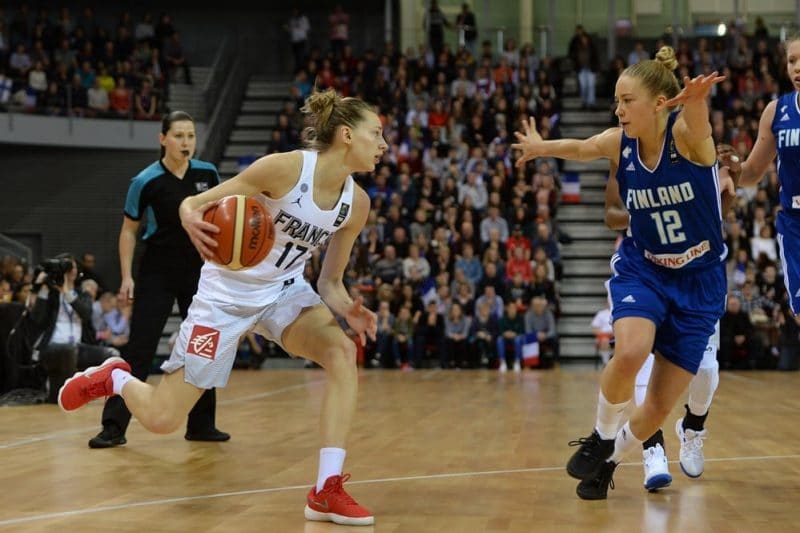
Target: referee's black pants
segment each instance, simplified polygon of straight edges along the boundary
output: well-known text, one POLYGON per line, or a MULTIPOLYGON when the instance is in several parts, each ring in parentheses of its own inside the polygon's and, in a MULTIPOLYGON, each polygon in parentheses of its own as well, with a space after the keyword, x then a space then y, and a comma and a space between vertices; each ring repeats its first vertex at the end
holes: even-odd
MULTIPOLYGON (((132 375, 144 382, 149 374, 153 358, 166 323, 177 299, 181 317, 185 318, 193 296, 197 289, 202 261, 195 250, 167 251, 149 246, 143 255, 134 291, 134 302, 130 326, 129 343, 121 349, 123 358, 130 364, 132 375)), ((216 393, 213 388, 204 392, 188 415, 187 433, 203 434, 215 428, 216 393)), ((120 395, 108 398, 103 411, 102 422, 104 429, 114 426, 124 434, 132 416, 120 395)))

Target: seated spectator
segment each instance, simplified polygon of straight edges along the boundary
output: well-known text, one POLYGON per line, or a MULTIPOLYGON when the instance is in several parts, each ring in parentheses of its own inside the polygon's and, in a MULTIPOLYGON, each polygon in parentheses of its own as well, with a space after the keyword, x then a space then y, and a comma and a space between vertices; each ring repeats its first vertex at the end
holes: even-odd
POLYGON ((500 272, 498 266, 498 262, 492 261, 485 262, 483 267, 484 273, 478 285, 477 292, 481 294, 485 293, 484 289, 487 285, 491 285, 493 287, 495 294, 502 294, 505 289, 505 281, 503 273, 500 272))
POLYGON ((414 318, 414 359, 411 365, 415 368, 422 368, 423 360, 431 354, 435 354, 440 357, 444 350, 443 341, 445 328, 443 315, 438 313, 438 300, 432 299, 426 303, 425 312, 419 312, 414 318))
POLYGON ((445 369, 453 367, 458 368, 467 368, 474 367, 474 363, 468 360, 467 341, 469 333, 470 323, 470 318, 464 314, 463 309, 458 303, 454 302, 446 314, 445 323, 445 338, 444 351, 442 352, 440 360, 441 368, 445 369))
POLYGON ((530 287, 520 272, 516 272, 508 284, 503 300, 507 303, 512 302, 516 304, 519 313, 524 313, 526 309, 531 296, 530 287))
POLYGON ((19 43, 9 59, 9 73, 12 79, 23 80, 27 80, 29 72, 33 66, 32 61, 27 51, 25 43, 19 43))
POLYGON ((110 108, 110 103, 108 93, 102 87, 99 79, 95 79, 93 87, 87 91, 87 102, 86 117, 103 117, 107 116, 110 108))
POLYGON ((612 351, 610 343, 613 336, 612 316, 610 306, 606 301, 606 306, 595 314, 591 323, 592 331, 595 337, 597 353, 600 357, 604 367, 610 359, 612 351))
POLYGON ((385 283, 393 284, 402 280, 403 272, 403 261, 396 257, 396 252, 394 246, 388 244, 384 249, 382 258, 375 262, 372 271, 374 277, 385 283))
POLYGON ((28 73, 28 86, 36 92, 37 98, 42 96, 46 92, 48 84, 47 75, 41 61, 37 61, 28 73))
POLYGON ((110 74, 108 69, 105 65, 101 64, 99 67, 99 72, 96 79, 99 83, 101 88, 108 94, 112 92, 116 86, 116 82, 113 76, 110 74))
POLYGON ((71 115, 80 117, 84 116, 85 111, 88 105, 88 99, 87 90, 83 87, 80 74, 77 73, 73 75, 71 83, 68 87, 66 93, 67 97, 68 111, 71 115))
POLYGON ((404 305, 399 310, 392 329, 392 336, 393 338, 392 347, 395 365, 402 370, 414 370, 410 365, 413 353, 414 325, 412 315, 412 307, 404 305))
POLYGON ((140 90, 134 95, 134 107, 136 120, 159 120, 160 116, 158 112, 158 97, 153 93, 152 80, 148 78, 143 78, 140 90))
POLYGON ((38 108, 41 112, 51 116, 62 116, 66 114, 66 103, 65 92, 54 80, 48 83, 48 89, 41 99, 38 108))
POLYGON ((547 306, 548 302, 544 296, 540 295, 532 297, 530 307, 525 315, 525 333, 536 333, 539 344, 541 367, 546 368, 550 367, 555 362, 559 360, 560 350, 560 346, 559 339, 556 328, 556 323, 553 314, 547 306), (546 353, 551 357, 544 356, 546 353))
POLYGON ((496 368, 498 364, 495 349, 496 339, 498 335, 498 321, 496 316, 491 313, 491 308, 489 302, 483 301, 480 305, 476 306, 477 311, 471 322, 468 340, 472 360, 479 366, 490 368, 496 368))
POLYGON ((389 301, 380 301, 377 313, 377 331, 376 335, 374 364, 383 368, 392 368, 394 361, 393 353, 390 351, 393 344, 393 329, 395 320, 395 316, 390 309, 389 301))
POLYGON ((462 281, 460 282, 454 282, 456 287, 455 290, 451 290, 453 297, 453 302, 459 304, 466 315, 471 316, 474 314, 475 302, 474 291, 470 284, 466 281, 462 281))
POLYGON ((112 115, 120 118, 129 116, 131 109, 132 94, 127 85, 126 79, 121 76, 117 78, 116 86, 109 95, 110 105, 110 110, 112 115))
POLYGON ((508 352, 513 353, 513 370, 517 372, 521 371, 522 346, 525 330, 525 324, 522 315, 518 314, 516 305, 513 301, 505 305, 505 312, 499 321, 498 326, 499 334, 496 341, 497 356, 499 360, 499 372, 506 372, 508 369, 508 352))
POLYGON ((474 245, 470 242, 463 242, 461 249, 461 255, 455 260, 454 269, 463 271, 466 278, 474 287, 478 286, 483 276, 483 269, 479 259, 474 254, 474 245))
POLYGON ((755 369, 762 349, 758 336, 754 334, 754 329, 749 316, 742 310, 739 298, 733 295, 729 295, 727 301, 727 309, 720 321, 720 348, 718 357, 721 369, 755 369))
POLYGON ((526 256, 526 249, 521 246, 517 246, 513 248, 513 254, 509 259, 505 266, 506 281, 512 281, 516 275, 520 275, 523 282, 527 284, 532 283, 534 276, 530 258, 526 256))

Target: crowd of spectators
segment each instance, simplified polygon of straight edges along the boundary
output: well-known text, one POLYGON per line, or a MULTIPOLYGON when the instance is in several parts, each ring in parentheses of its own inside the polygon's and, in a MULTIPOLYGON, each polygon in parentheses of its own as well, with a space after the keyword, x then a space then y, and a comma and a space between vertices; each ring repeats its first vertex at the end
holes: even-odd
POLYGON ((0 110, 12 108, 27 112, 58 116, 125 118, 132 117, 139 120, 159 120, 166 108, 169 83, 179 70, 183 73, 182 81, 192 83, 180 38, 169 14, 162 12, 156 21, 151 12, 144 12, 137 22, 128 11, 122 12, 115 26, 100 24, 92 7, 86 7, 78 14, 68 7, 62 7, 56 12, 43 5, 34 12, 23 2, 12 13, 6 13, 0 7, 0 110))
MULTIPOLYGON (((426 45, 401 53, 389 42, 382 51, 368 50, 357 54, 347 40, 347 14, 339 7, 331 15, 331 43, 311 46, 300 36, 291 95, 280 114, 265 153, 299 148, 303 123, 299 109, 314 86, 360 97, 373 104, 382 121, 389 148, 373 173, 355 176, 371 197, 372 209, 346 271, 346 283, 354 296, 362 296, 379 317, 378 340, 361 348, 364 365, 411 369, 420 367, 520 369, 524 347, 537 342, 542 367, 558 359, 559 343, 556 324, 561 312, 559 286, 562 276, 561 247, 572 239, 559 228, 561 161, 542 158, 516 169, 510 144, 522 118, 533 116, 544 139, 559 137, 564 68, 550 57, 540 57, 529 43, 518 48, 512 39, 499 52, 484 40, 473 55, 465 45, 456 50, 443 43, 437 55, 426 45)), ((723 222, 729 251, 729 307, 722 321, 720 361, 723 368, 783 368, 796 365, 798 324, 787 307, 774 224, 779 203, 777 175, 773 165, 759 186, 739 191, 739 200, 723 222)), ((731 144, 746 158, 756 136, 759 116, 767 102, 789 88, 782 45, 762 33, 757 41, 735 27, 727 38, 681 41, 677 50, 679 78, 717 70, 728 77, 712 93, 711 118, 715 142, 731 144)), ((602 77, 610 88, 627 64, 653 56, 661 42, 650 48, 638 43, 629 55, 616 57, 602 77)), ((23 300, 24 289, 16 290, 17 268, 4 272, 5 290, 23 300)), ((306 265, 306 274, 313 283, 319 273, 322 257, 316 254, 306 265)), ((251 337, 245 345, 260 355, 264 343, 251 337)), ((600 107, 595 97, 582 92, 587 109, 600 107)), ((572 64, 576 76, 588 65, 572 64)), ((579 39, 583 46, 595 45, 583 35, 579 39)))
MULTIPOLYGON (((542 365, 550 364, 560 354, 555 322, 560 313, 561 244, 569 240, 555 220, 560 201, 560 173, 557 161, 544 159, 520 169, 514 168, 510 145, 521 118, 534 117, 544 138, 558 136, 561 76, 553 60, 539 57, 529 44, 519 49, 512 40, 499 52, 485 40, 473 56, 466 45, 455 51, 442 42, 401 53, 390 42, 380 54, 370 49, 357 56, 348 41, 329 47, 311 46, 296 70, 290 100, 281 114, 266 151, 270 153, 298 148, 303 124, 299 109, 314 86, 321 90, 333 88, 345 96, 358 96, 375 105, 389 148, 373 174, 356 177, 372 199, 372 211, 351 260, 346 279, 354 294, 362 295, 379 315, 378 341, 364 347, 365 364, 406 368, 435 365, 439 367, 521 369, 523 344, 538 341, 542 365)), ((456 23, 474 28, 474 16, 465 7, 456 23)), ((307 274, 313 281, 319 269, 319 257, 308 264, 307 274)))
MULTIPOLYGON (((376 105, 390 148, 373 175, 358 177, 373 201, 373 210, 347 276, 355 291, 370 298, 382 318, 378 343, 366 347, 365 359, 384 366, 412 367, 424 363, 425 355, 441 354, 435 361, 443 367, 495 366, 504 369, 500 355, 507 346, 482 342, 477 329, 462 325, 462 315, 473 326, 480 323, 478 300, 493 302, 488 312, 499 323, 491 328, 492 341, 505 337, 501 324, 514 324, 506 304, 513 302, 516 313, 530 313, 536 296, 543 296, 554 319, 559 317, 560 246, 570 238, 559 231, 556 214, 559 204, 559 160, 539 160, 523 169, 515 169, 509 144, 521 118, 533 115, 544 138, 559 137, 560 101, 563 85, 562 70, 552 58, 538 56, 530 44, 518 47, 511 38, 502 51, 493 51, 491 42, 484 41, 474 57, 465 45, 456 50, 437 42, 438 54, 425 45, 402 54, 389 42, 381 53, 369 49, 357 55, 347 43, 334 50, 313 46, 293 75, 292 99, 281 114, 267 153, 299 147, 302 124, 298 109, 314 86, 360 97, 376 105), (399 319, 402 308, 409 308, 411 324, 399 319)), ((759 186, 740 190, 739 201, 723 222, 729 254, 730 309, 723 319, 720 358, 723 368, 775 368, 783 350, 794 353, 798 345, 797 324, 787 306, 774 228, 778 197, 777 175, 773 165, 759 186), (730 320, 738 300, 753 330, 746 350, 742 348, 730 320)), ((792 87, 786 75, 785 50, 761 28, 756 40, 734 24, 726 37, 679 41, 677 78, 718 71, 728 78, 715 88, 711 101, 714 142, 731 144, 746 158, 756 136, 760 114, 769 101, 792 87)), ((597 54, 593 38, 578 27, 568 54, 585 109, 602 109, 595 96, 597 54)), ((649 47, 637 42, 630 54, 617 56, 603 74, 606 97, 612 94, 617 77, 628 64, 654 56, 664 39, 649 47)), ((558 338, 553 327, 552 337, 540 337, 540 345, 557 357, 558 338)), ((522 323, 513 333, 516 339, 534 329, 522 323)), ((310 263, 308 275, 313 278, 319 261, 310 263)))

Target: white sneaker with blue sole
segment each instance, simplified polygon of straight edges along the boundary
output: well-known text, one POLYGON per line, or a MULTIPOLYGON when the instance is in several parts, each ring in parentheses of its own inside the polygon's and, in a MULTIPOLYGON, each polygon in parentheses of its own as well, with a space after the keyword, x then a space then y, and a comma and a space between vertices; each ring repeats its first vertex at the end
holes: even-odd
POLYGON ((659 443, 654 446, 643 450, 644 480, 644 487, 649 491, 653 492, 669 486, 672 481, 672 477, 669 472, 668 463, 664 449, 659 443))

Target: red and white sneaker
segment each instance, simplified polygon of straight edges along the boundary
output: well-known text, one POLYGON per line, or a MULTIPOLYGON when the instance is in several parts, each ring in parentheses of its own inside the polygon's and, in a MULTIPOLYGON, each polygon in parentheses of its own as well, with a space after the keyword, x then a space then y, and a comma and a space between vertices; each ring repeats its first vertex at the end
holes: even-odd
POLYGON ((357 503, 343 488, 343 484, 351 477, 348 473, 340 476, 332 476, 327 479, 323 489, 317 493, 316 486, 312 487, 307 496, 307 503, 304 513, 306 519, 316 521, 328 521, 343 525, 374 525, 374 516, 366 509, 357 503))
POLYGON ((94 399, 113 396, 113 382, 110 374, 116 368, 130 372, 130 365, 120 357, 112 357, 105 360, 101 365, 88 368, 81 372, 77 372, 73 377, 68 379, 59 390, 58 403, 63 411, 72 411, 78 409, 94 399))

